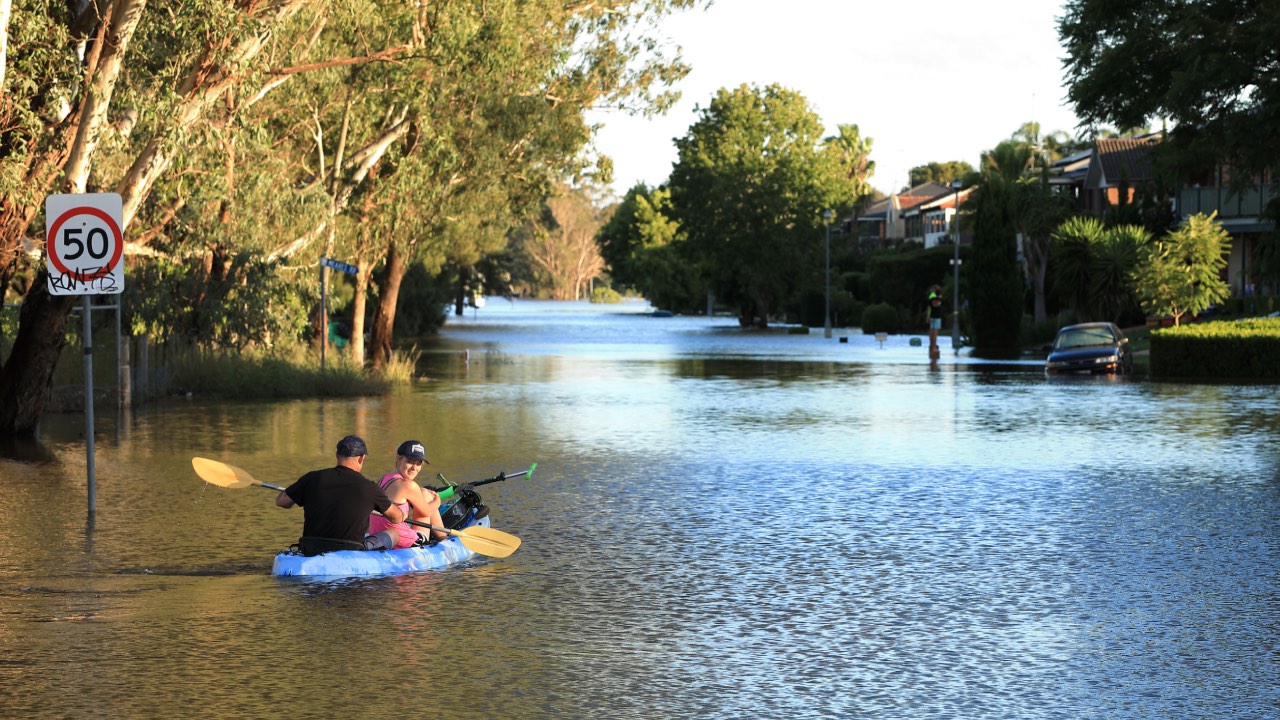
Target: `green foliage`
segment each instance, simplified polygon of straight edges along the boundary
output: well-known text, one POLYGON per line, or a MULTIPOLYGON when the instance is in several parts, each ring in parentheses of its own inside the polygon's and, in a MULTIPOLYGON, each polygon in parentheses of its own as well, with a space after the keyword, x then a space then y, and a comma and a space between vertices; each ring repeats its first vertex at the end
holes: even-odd
POLYGON ((1280 296, 1272 295, 1247 295, 1245 296, 1234 296, 1222 302, 1222 308, 1225 314, 1235 316, 1249 316, 1269 314, 1280 308, 1280 296))
POLYGON ((648 199, 650 191, 646 184, 639 183, 629 189, 620 203, 614 206, 608 219, 597 234, 597 241, 611 277, 620 286, 637 288, 641 286, 641 280, 634 266, 636 253, 644 246, 645 240, 639 215, 641 202, 648 199))
POLYGON ((423 261, 409 265, 399 291, 398 308, 395 319, 395 335, 400 338, 414 338, 436 333, 444 323, 447 310, 451 300, 451 285, 446 273, 431 274, 423 261))
POLYGON ((1224 379, 1280 379, 1280 364, 1275 361, 1280 355, 1280 318, 1252 318, 1245 320, 1197 323, 1158 330, 1151 334, 1151 373, 1153 377, 1185 377, 1224 379))
POLYGON ((406 351, 393 351, 387 361, 380 366, 374 376, 386 384, 409 384, 415 376, 417 367, 421 354, 415 345, 406 351))
POLYGON ((1058 330, 1062 325, 1071 324, 1056 318, 1050 318, 1038 323, 1031 317, 1024 314, 1021 331, 1022 341, 1025 345, 1041 347, 1050 345, 1055 337, 1058 330))
POLYGON ((934 182, 943 185, 948 185, 955 180, 965 180, 975 173, 973 166, 964 161, 949 161, 944 163, 930 162, 925 165, 913 167, 909 172, 909 187, 930 182, 934 182))
POLYGON ((67 23, 67 4, 52 0, 18 0, 12 4, 8 26, 4 30, 8 36, 4 84, 0 91, 0 197, 13 197, 18 203, 35 206, 43 204, 46 190, 27 176, 29 165, 36 156, 64 145, 66 139, 47 130, 58 124, 74 106, 83 73, 73 51, 76 42, 67 23))
POLYGON ((639 183, 629 191, 597 236, 602 255, 609 264, 615 284, 636 288, 657 307, 683 311, 696 311, 703 302, 706 288, 694 260, 688 256, 688 248, 678 222, 674 221, 669 192, 665 187, 652 190, 639 183))
MULTIPOLYGON (((1280 31, 1280 15, 1273 4, 1262 0, 1182 2, 1113 2, 1109 0, 1071 0, 1065 4, 1059 28, 1070 101, 1083 126, 1113 125, 1122 128, 1142 127, 1157 117, 1171 129, 1154 151, 1161 166, 1184 172, 1207 169, 1218 163, 1228 163, 1237 182, 1249 183, 1274 169, 1280 159, 1280 136, 1273 131, 1280 119, 1280 86, 1274 82, 1274 39, 1280 31)), ((1280 203, 1273 197, 1270 213, 1280 212, 1280 203)))
POLYGON ((236 352, 219 349, 175 353, 170 362, 169 386, 172 391, 210 397, 263 400, 333 396, 359 396, 380 394, 388 391, 386 380, 370 376, 344 356, 326 357, 326 370, 319 369, 318 353, 236 352))
POLYGON ((1184 314, 1194 315, 1229 297, 1231 289, 1219 276, 1228 263, 1224 254, 1229 247, 1230 237, 1218 222, 1215 213, 1208 216, 1197 214, 1188 218, 1186 225, 1169 233, 1166 237, 1144 245, 1139 251, 1139 262, 1132 274, 1138 299, 1143 309, 1151 315, 1173 318, 1176 326, 1184 314))
MULTIPOLYGON (((845 327, 858 324, 867 304, 856 300, 851 294, 840 288, 833 282, 830 295, 830 306, 832 327, 845 327)), ((806 325, 816 327, 825 327, 824 312, 826 301, 824 289, 811 286, 802 291, 796 308, 796 319, 806 325)))
POLYGON ((970 258, 962 268, 967 284, 970 303, 970 335, 975 348, 984 353, 1001 354, 1015 350, 1019 347, 1024 289, 1022 274, 1017 265, 1017 182, 1032 156, 1022 148, 1003 143, 986 158, 981 183, 973 196, 973 245, 970 258))
MULTIPOLYGON (((915 247, 900 247, 874 251, 867 259, 868 272, 864 276, 869 285, 869 300, 888 303, 898 307, 908 308, 912 316, 925 310, 929 289, 932 285, 945 283, 950 277, 954 247, 937 247, 926 249, 915 247)), ((961 248, 962 261, 968 254, 968 249, 961 248)))
POLYGON ((143 260, 129 267, 123 301, 131 334, 148 336, 154 339, 183 338, 203 348, 222 347, 239 351, 250 346, 293 348, 305 338, 309 308, 318 298, 318 284, 314 274, 284 274, 278 262, 245 251, 229 258, 217 256, 207 265, 180 265, 160 258, 143 260))
POLYGON ((805 282, 820 281, 824 210, 845 206, 856 196, 856 183, 845 176, 835 153, 822 151, 822 122, 800 94, 777 85, 757 89, 743 85, 735 90, 721 89, 682 138, 677 139, 678 160, 669 179, 673 212, 686 236, 687 253, 705 273, 716 298, 737 307, 740 323, 766 325, 770 314, 784 308, 805 282))
POLYGON ((706 284, 698 264, 688 256, 687 246, 681 242, 645 249, 639 256, 638 269, 647 279, 641 289, 654 306, 675 311, 699 312, 706 303, 706 284))
POLYGON ((843 177, 849 184, 848 191, 849 195, 841 199, 843 203, 832 207, 838 216, 850 213, 862 200, 873 193, 869 180, 875 171, 875 162, 869 159, 873 143, 872 138, 863 138, 857 124, 838 124, 838 134, 824 139, 824 152, 833 156, 843 177))
POLYGON ((898 311, 893 305, 886 303, 877 303, 866 307, 862 314, 860 328, 864 334, 871 334, 879 332, 897 333, 903 325, 898 311))
POLYGON ((623 298, 617 291, 610 287, 603 285, 598 285, 593 288, 591 293, 590 302, 602 304, 614 304, 621 303, 623 298))
POLYGON ((1138 249, 1150 243, 1150 236, 1142 227, 1131 225, 1107 228, 1094 217, 1078 216, 1065 221, 1053 233, 1053 258, 1050 265, 1060 298, 1080 322, 1099 320, 1118 322, 1125 318, 1134 319, 1137 304, 1131 272, 1137 261, 1138 249))

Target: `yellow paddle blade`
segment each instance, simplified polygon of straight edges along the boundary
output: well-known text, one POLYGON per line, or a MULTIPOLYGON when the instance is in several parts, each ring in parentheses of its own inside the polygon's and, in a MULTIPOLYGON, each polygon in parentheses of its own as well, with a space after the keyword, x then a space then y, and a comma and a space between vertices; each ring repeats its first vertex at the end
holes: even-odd
POLYGON ((231 489, 238 489, 258 484, 249 474, 241 469, 219 461, 198 457, 192 457, 192 465, 197 475, 208 483, 231 489))
POLYGON ((505 532, 487 527, 478 526, 449 531, 450 534, 458 537, 464 546, 476 553, 497 558, 504 558, 514 553, 521 543, 520 538, 505 532))

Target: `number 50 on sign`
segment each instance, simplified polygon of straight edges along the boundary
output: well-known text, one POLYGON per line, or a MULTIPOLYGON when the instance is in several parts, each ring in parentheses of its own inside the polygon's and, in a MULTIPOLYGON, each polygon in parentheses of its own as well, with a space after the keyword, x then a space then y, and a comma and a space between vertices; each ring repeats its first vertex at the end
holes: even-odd
POLYGON ((122 197, 115 193, 49 195, 46 200, 46 256, 50 293, 54 295, 115 294, 123 291, 124 275, 122 258, 124 241, 121 229, 122 197))

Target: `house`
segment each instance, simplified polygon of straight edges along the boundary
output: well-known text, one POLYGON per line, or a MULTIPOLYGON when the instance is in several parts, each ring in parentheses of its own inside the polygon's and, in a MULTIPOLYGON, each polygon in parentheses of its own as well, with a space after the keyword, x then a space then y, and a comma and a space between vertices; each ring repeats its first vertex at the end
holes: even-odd
POLYGON ((1209 214, 1216 212, 1218 220, 1232 238, 1225 278, 1236 296, 1245 296, 1260 292, 1253 268, 1253 259, 1258 243, 1266 236, 1276 231, 1274 222, 1263 215, 1266 206, 1280 190, 1268 177, 1253 179, 1242 185, 1233 186, 1229 166, 1220 164, 1210 175, 1195 178, 1176 193, 1175 208, 1177 217, 1181 220, 1198 213, 1209 214))
MULTIPOLYGON (((950 243, 954 232, 953 221, 958 211, 974 190, 974 187, 957 190, 946 186, 936 185, 944 190, 942 194, 916 205, 902 214, 907 240, 921 242, 925 248, 931 248, 946 243, 950 243)), ((960 244, 968 244, 969 238, 962 234, 959 239, 960 244)))
MULTIPOLYGON (((1279 189, 1267 178, 1253 179, 1241 186, 1232 186, 1230 166, 1221 165, 1202 177, 1189 178, 1174 197, 1174 216, 1180 222, 1197 213, 1209 214, 1215 212, 1224 229, 1232 236, 1225 278, 1235 295, 1248 295, 1258 290, 1252 267, 1252 259, 1258 242, 1266 235, 1274 231, 1274 222, 1262 216, 1265 207, 1279 189)), ((1120 203, 1122 190, 1126 190, 1125 203, 1130 204, 1140 203, 1142 193, 1154 181, 1150 152, 1164 138, 1161 132, 1133 138, 1099 138, 1090 151, 1063 158, 1050 167, 1051 183, 1076 197, 1081 209, 1099 217, 1120 203)))
POLYGON ((1078 200, 1084 185, 1095 149, 1091 148, 1064 157, 1050 164, 1049 169, 1049 185, 1059 190, 1078 200))
POLYGON ((1154 180, 1150 155, 1150 151, 1162 138, 1161 132, 1138 137, 1124 138, 1098 138, 1090 149, 1057 160, 1049 166, 1050 185, 1060 192, 1074 198, 1079 209, 1100 218, 1120 203, 1131 205, 1140 201, 1142 195, 1154 180))
MULTIPOLYGON (((848 223, 856 223, 858 237, 875 242, 883 246, 894 245, 909 240, 924 243, 928 248, 936 245, 940 239, 946 236, 950 220, 955 211, 954 190, 946 185, 929 181, 878 201, 854 218, 849 218, 848 223)), ((969 196, 969 191, 960 191, 960 204, 969 196)))
POLYGON ((1095 141, 1079 198, 1082 210, 1101 217, 1108 210, 1119 205, 1134 205, 1139 199, 1139 195, 1154 182, 1150 151, 1163 137, 1163 133, 1154 133, 1143 136, 1122 138, 1100 138, 1095 141))

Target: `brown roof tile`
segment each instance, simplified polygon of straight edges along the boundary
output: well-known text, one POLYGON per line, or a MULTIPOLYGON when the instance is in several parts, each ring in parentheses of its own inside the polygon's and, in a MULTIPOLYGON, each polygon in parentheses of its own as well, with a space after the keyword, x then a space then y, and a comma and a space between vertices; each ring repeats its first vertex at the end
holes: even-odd
POLYGON ((1101 165, 1105 185, 1112 186, 1119 184, 1123 176, 1131 184, 1149 180, 1151 176, 1150 150, 1153 144, 1160 141, 1161 136, 1157 134, 1140 138, 1101 138, 1096 141, 1097 155, 1101 165))

